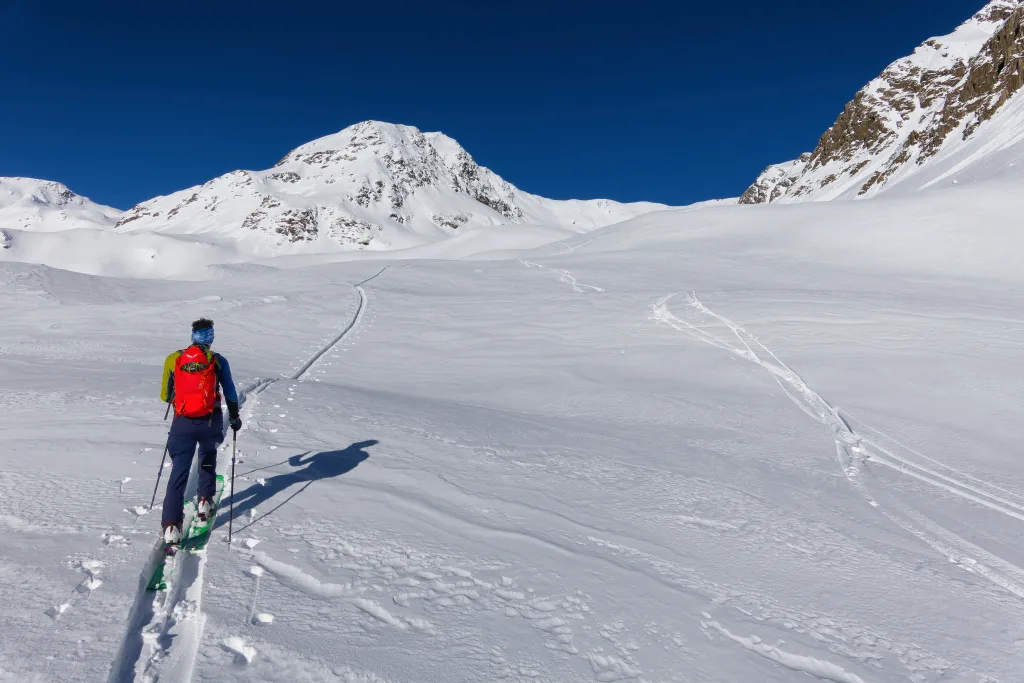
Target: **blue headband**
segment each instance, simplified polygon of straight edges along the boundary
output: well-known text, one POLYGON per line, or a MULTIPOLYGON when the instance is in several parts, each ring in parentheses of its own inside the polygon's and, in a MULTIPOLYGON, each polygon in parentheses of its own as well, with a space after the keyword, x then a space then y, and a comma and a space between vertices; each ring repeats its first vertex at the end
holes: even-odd
POLYGON ((192 336, 192 341, 197 344, 208 346, 212 346, 214 339, 214 330, 211 326, 211 328, 202 329, 193 331, 192 336))

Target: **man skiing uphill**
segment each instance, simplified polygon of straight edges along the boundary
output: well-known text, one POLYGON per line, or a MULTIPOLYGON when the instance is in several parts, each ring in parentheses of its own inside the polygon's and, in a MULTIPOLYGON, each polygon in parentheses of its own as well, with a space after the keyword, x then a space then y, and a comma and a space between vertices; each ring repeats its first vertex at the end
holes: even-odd
POLYGON ((172 460, 172 468, 165 495, 162 518, 164 545, 175 545, 181 542, 182 532, 184 493, 197 445, 200 459, 197 516, 204 522, 213 512, 213 501, 216 490, 216 461, 217 449, 224 437, 223 411, 221 405, 221 389, 227 404, 231 427, 236 433, 241 427, 237 395, 227 359, 211 351, 214 338, 213 322, 204 318, 192 323, 192 344, 184 350, 171 353, 164 364, 160 399, 173 404, 175 414, 168 438, 168 451, 172 460))

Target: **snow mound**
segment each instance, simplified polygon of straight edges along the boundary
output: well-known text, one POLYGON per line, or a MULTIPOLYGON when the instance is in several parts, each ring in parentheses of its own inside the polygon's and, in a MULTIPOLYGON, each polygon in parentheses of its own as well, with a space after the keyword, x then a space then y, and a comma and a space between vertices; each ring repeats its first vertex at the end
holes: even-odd
MULTIPOLYGON (((123 213, 111 207, 101 205, 74 193, 64 185, 58 182, 18 177, 0 177, 0 228, 4 229, 4 235, 9 235, 7 229, 38 232, 50 232, 78 228, 111 229, 123 213)), ((9 238, 0 236, 0 244, 9 238)))

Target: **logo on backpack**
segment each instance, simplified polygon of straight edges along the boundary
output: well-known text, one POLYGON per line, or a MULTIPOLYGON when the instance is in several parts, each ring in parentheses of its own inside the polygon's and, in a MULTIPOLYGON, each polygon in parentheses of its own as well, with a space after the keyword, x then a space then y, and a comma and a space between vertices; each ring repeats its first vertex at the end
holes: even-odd
POLYGON ((195 418, 205 417, 211 414, 219 404, 218 382, 216 374, 216 363, 213 354, 196 345, 183 351, 177 360, 173 374, 174 400, 175 413, 184 417, 195 418))

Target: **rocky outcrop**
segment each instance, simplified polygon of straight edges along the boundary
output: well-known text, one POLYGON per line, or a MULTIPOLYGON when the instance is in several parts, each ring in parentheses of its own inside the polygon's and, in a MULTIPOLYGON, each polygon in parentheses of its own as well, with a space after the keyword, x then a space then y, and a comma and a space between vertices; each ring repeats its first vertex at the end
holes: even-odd
POLYGON ((773 202, 785 195, 801 175, 810 157, 810 153, 805 153, 796 160, 791 162, 769 166, 761 175, 754 184, 749 187, 738 200, 740 204, 760 204, 773 202))
POLYGON ((739 200, 744 204, 860 197, 877 194, 893 181, 925 165, 953 140, 968 140, 983 122, 987 121, 1024 86, 1024 0, 994 0, 952 34, 926 41, 913 54, 888 66, 881 75, 856 94, 808 158, 768 167, 739 200))

